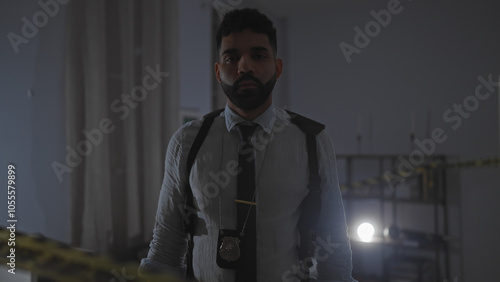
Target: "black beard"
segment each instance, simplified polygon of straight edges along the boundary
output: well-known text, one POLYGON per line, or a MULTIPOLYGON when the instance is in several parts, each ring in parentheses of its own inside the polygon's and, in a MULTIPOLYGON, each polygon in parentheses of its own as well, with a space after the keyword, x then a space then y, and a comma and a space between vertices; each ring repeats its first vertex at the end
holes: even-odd
POLYGON ((226 96, 234 105, 243 110, 248 111, 254 110, 265 103, 269 97, 276 83, 277 79, 276 72, 273 76, 269 81, 264 84, 256 78, 251 75, 247 73, 236 80, 232 86, 221 81, 221 86, 226 96), (255 82, 257 87, 248 89, 239 89, 240 84, 249 80, 255 82))

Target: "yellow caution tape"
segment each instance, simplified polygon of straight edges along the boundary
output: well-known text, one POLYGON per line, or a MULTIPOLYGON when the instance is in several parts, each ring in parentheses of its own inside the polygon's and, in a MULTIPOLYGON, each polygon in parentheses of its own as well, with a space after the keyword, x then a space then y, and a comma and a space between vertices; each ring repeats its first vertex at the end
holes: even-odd
POLYGON ((15 269, 24 269, 32 272, 41 277, 49 278, 55 281, 66 282, 85 282, 94 281, 117 282, 127 281, 142 282, 174 282, 181 281, 170 276, 151 274, 138 274, 139 263, 135 262, 127 263, 119 263, 106 256, 93 253, 72 247, 64 243, 49 239, 39 235, 28 235, 15 231, 15 246, 8 246, 8 240, 12 233, 4 227, 0 227, 0 262, 9 267, 11 253, 15 253, 15 269))

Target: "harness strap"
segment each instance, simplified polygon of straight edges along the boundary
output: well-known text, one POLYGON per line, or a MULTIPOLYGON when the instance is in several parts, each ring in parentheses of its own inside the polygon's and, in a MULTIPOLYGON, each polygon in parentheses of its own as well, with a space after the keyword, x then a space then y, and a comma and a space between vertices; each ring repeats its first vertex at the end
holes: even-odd
MULTIPOLYGON (((194 244, 193 240, 195 227, 195 223, 198 216, 194 213, 189 211, 188 209, 193 209, 193 195, 191 187, 188 179, 187 183, 188 183, 184 208, 184 215, 189 214, 188 219, 183 221, 184 223, 184 231, 189 234, 188 251, 186 256, 187 268, 186 278, 192 280, 194 279, 193 261, 193 252, 194 244)), ((194 161, 207 135, 214 120, 225 109, 220 109, 205 115, 202 125, 200 129, 193 142, 193 144, 188 155, 187 164, 187 168, 188 176, 190 172, 194 163, 194 161)))
MULTIPOLYGON (((298 225, 301 241, 299 249, 299 259, 304 261, 308 258, 313 256, 313 242, 315 239, 315 233, 321 208, 321 191, 320 187, 321 179, 319 175, 316 137, 326 126, 303 116, 287 110, 292 122, 302 131, 306 134, 306 141, 308 158, 309 174, 308 194, 301 204, 302 210, 298 225)), ((187 171, 189 175, 197 155, 209 131, 214 120, 225 109, 220 109, 205 115, 201 128, 196 136, 188 156, 187 163, 187 171)), ((193 247, 194 225, 196 221, 196 214, 189 212, 190 216, 184 226, 184 230, 190 235, 188 246, 187 261, 187 279, 194 279, 193 262, 193 247)), ((193 196, 189 181, 186 193, 185 206, 185 210, 193 207, 193 196)), ((312 261, 307 261, 308 267, 312 266, 312 261)))
POLYGON ((301 204, 302 210, 298 225, 300 236, 300 246, 298 247, 299 259, 308 267, 312 267, 312 260, 307 258, 312 258, 314 255, 314 249, 313 242, 315 241, 317 224, 321 209, 321 187, 320 189, 321 179, 319 173, 316 136, 326 127, 324 125, 315 121, 290 111, 287 111, 291 117, 292 122, 300 128, 306 135, 306 142, 308 157, 309 175, 308 194, 301 204))

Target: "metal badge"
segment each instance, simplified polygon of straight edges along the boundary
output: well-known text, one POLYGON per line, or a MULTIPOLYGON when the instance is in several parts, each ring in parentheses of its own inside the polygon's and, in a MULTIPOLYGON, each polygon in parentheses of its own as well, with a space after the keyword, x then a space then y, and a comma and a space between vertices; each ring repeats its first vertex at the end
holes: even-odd
POLYGON ((236 261, 240 256, 240 250, 239 245, 240 241, 238 238, 234 237, 222 237, 222 242, 219 249, 219 253, 221 258, 229 262, 236 261))

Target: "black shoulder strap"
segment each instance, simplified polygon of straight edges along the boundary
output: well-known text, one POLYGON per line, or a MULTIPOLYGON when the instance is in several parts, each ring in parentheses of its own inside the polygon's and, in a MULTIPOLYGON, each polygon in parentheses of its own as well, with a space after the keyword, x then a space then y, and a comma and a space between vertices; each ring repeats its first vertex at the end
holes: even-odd
MULTIPOLYGON (((196 213, 192 212, 194 209, 193 198, 193 194, 188 180, 185 203, 184 206, 184 216, 188 217, 183 219, 184 225, 184 231, 189 234, 188 250, 186 258, 187 268, 186 278, 192 280, 194 279, 193 261, 193 250, 194 244, 193 240, 195 224, 197 218, 196 213)), ((188 155, 187 164, 187 173, 189 174, 192 168, 195 159, 209 131, 214 120, 225 109, 220 109, 205 115, 200 129, 194 140, 188 155)))
POLYGON ((296 113, 288 110, 285 111, 290 115, 292 122, 298 126, 301 130, 307 134, 317 135, 318 134, 325 129, 325 125, 296 113))
MULTIPOLYGON (((220 109, 205 115, 200 129, 194 140, 187 158, 187 171, 188 176, 192 168, 195 159, 207 135, 214 120, 224 109, 220 109)), ((194 224, 196 220, 196 215, 192 212, 193 208, 193 197, 192 190, 188 180, 188 187, 187 187, 185 203, 184 207, 185 211, 184 216, 188 215, 187 218, 184 218, 184 230, 189 233, 191 236, 191 238, 194 231, 194 224)))
POLYGON ((312 267, 312 260, 308 260, 306 259, 314 256, 313 249, 314 249, 313 242, 315 240, 317 224, 321 209, 321 191, 320 187, 321 179, 319 174, 316 137, 325 127, 324 125, 308 118, 287 110, 291 118, 291 121, 301 129, 306 135, 306 141, 308 157, 309 175, 309 192, 308 194, 301 204, 302 210, 298 225, 300 236, 299 259, 305 263, 308 267, 312 267))
POLYGON ((320 132, 324 130, 325 125, 288 110, 287 111, 291 118, 291 121, 301 129, 306 135, 306 141, 308 153, 309 173, 309 188, 315 189, 319 189, 319 185, 321 181, 319 174, 318 167, 317 150, 316 137, 320 132))
POLYGON ((195 159, 197 154, 198 154, 200 148, 204 141, 215 118, 220 115, 220 113, 225 109, 219 109, 217 110, 212 112, 205 115, 203 121, 202 125, 197 135, 194 140, 190 151, 188 156, 187 163, 187 171, 190 172, 195 159))

